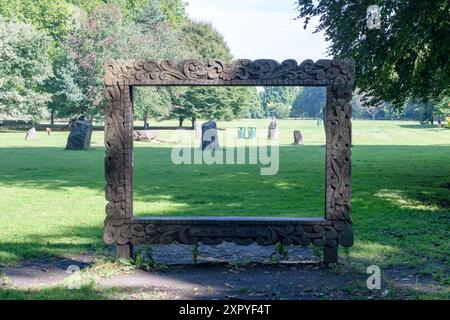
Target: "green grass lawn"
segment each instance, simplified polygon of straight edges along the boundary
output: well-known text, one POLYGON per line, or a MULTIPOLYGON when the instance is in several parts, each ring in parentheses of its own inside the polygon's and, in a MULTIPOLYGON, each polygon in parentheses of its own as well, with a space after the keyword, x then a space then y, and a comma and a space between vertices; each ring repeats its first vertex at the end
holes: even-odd
MULTIPOLYGON (((354 121, 353 174, 353 188, 352 205, 356 241, 348 256, 355 261, 363 261, 386 266, 410 265, 437 276, 449 268, 450 192, 450 130, 421 126, 413 122, 387 121, 354 121)), ((105 205, 103 159, 104 155, 103 132, 94 132, 91 151, 64 151, 68 132, 56 132, 50 136, 38 131, 37 141, 24 141, 24 132, 0 132, 0 264, 11 264, 23 259, 57 256, 71 257, 91 249, 102 250, 102 229, 105 205)), ((135 214, 143 216, 207 215, 314 216, 324 215, 324 129, 311 120, 284 120, 278 122, 280 130, 280 167, 277 175, 260 176, 260 165, 175 165, 169 160, 173 145, 168 143, 154 144, 139 142, 135 144, 134 167, 135 185, 134 197, 135 214), (306 146, 292 146, 292 131, 298 127, 302 132, 306 146)), ((221 140, 227 131, 235 132, 238 126, 253 126, 266 130, 269 120, 243 120, 231 122, 219 122, 219 127, 228 129, 221 132, 221 140)), ((161 131, 161 139, 170 139, 171 131, 161 131)), ((157 125, 174 125, 176 122, 164 122, 157 125)))

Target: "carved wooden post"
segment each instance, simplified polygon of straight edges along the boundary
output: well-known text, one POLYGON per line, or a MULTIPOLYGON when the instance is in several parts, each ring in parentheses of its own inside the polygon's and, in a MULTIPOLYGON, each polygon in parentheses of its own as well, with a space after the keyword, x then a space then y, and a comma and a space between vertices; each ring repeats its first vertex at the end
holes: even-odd
POLYGON ((354 84, 354 61, 342 61, 332 60, 332 67, 336 68, 339 72, 333 80, 332 84, 327 86, 327 103, 325 117, 327 149, 326 152, 326 220, 332 223, 333 228, 327 231, 327 241, 324 247, 324 264, 338 263, 338 244, 348 247, 353 245, 353 234, 351 216, 351 207, 350 203, 351 193, 351 108, 352 89, 354 84), (336 233, 337 237, 332 237, 329 235, 336 233))
MULTIPOLYGON (((115 81, 110 85, 106 85, 105 92, 107 105, 105 111, 105 170, 106 186, 105 195, 107 200, 104 239, 105 243, 111 244, 116 243, 116 259, 125 258, 129 258, 132 251, 132 246, 127 237, 118 237, 122 232, 127 229, 127 225, 131 220, 133 215, 132 202, 132 150, 133 146, 132 133, 132 104, 130 87, 117 79, 112 79, 115 81)), ((114 65, 107 65, 106 67, 114 68, 114 65)))

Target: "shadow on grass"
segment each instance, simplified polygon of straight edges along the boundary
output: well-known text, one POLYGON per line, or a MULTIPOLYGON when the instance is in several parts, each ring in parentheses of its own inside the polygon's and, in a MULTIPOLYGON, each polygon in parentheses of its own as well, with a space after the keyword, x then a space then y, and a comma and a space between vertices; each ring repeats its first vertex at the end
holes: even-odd
POLYGON ((431 124, 422 124, 418 123, 420 124, 399 124, 398 126, 402 128, 413 129, 438 129, 437 126, 437 124, 429 125, 431 124))
MULTIPOLYGON (((280 170, 276 175, 264 176, 260 175, 260 169, 269 165, 240 165, 236 164, 216 165, 176 165, 171 162, 171 148, 157 147, 139 147, 135 149, 134 159, 134 199, 136 203, 136 215, 154 214, 163 215, 283 215, 323 216, 325 151, 323 147, 297 147, 280 147, 280 170), (146 203, 159 203, 168 203, 150 212, 146 211, 146 203)), ((0 160, 0 165, 3 169, 0 175, 1 184, 8 186, 26 187, 71 192, 70 188, 78 187, 94 189, 99 193, 103 192, 105 183, 103 166, 104 150, 97 149, 84 152, 68 151, 56 148, 2 148, 0 151, 10 156, 0 160)))
MULTIPOLYGON (((354 250, 366 254, 380 254, 382 260, 389 256, 426 258, 448 264, 448 239, 450 227, 449 201, 450 197, 449 183, 450 155, 448 146, 369 146, 359 145, 353 148, 353 216, 357 242, 354 250), (389 252, 380 248, 384 246, 394 248, 389 252)), ((134 172, 136 215, 155 215, 159 209, 147 210, 143 204, 151 202, 154 206, 160 205, 161 215, 310 215, 323 213, 323 194, 324 148, 317 146, 281 146, 280 151, 280 172, 274 176, 260 176, 258 165, 184 165, 176 166, 170 162, 170 147, 136 147, 134 172), (164 202, 170 203, 164 208, 164 202)), ((11 188, 17 186, 51 190, 60 189, 69 192, 71 187, 84 187, 102 194, 104 187, 103 165, 104 149, 98 149, 85 152, 66 151, 58 148, 0 148, 0 152, 6 156, 0 158, 0 184, 11 188)), ((102 224, 94 227, 74 226, 58 233, 30 236, 22 242, 4 241, 0 242, 0 251, 8 252, 20 259, 48 256, 63 257, 70 254, 86 251, 91 246, 97 249, 102 249, 102 224), (69 233, 77 238, 76 242, 60 240, 69 233)))
POLYGON ((4 288, 0 288, 0 300, 101 300, 108 299, 110 295, 99 290, 95 289, 95 286, 84 286, 79 289, 73 290, 68 290, 67 287, 61 286, 50 287, 48 288, 30 289, 4 288))
MULTIPOLYGON (((40 260, 73 258, 74 260, 78 259, 79 255, 88 252, 95 254, 103 253, 106 246, 103 242, 102 238, 103 234, 103 225, 93 226, 94 227, 79 226, 75 226, 63 228, 62 231, 44 234, 40 234, 28 235, 25 241, 0 241, 0 254, 7 254, 15 259, 19 264, 23 260, 40 260), (69 237, 73 238, 70 240, 65 240, 69 237)), ((13 259, 7 259, 10 261, 13 259)))

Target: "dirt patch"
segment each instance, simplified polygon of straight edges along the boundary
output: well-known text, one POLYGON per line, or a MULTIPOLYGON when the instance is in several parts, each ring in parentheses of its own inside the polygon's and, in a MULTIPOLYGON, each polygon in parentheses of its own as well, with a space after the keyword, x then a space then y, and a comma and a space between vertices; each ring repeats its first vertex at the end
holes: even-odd
POLYGON ((111 278, 102 280, 100 286, 104 288, 125 288, 130 290, 138 288, 141 292, 158 293, 166 299, 267 299, 347 299, 357 296, 366 297, 371 295, 362 286, 365 282, 365 276, 352 273, 338 275, 331 270, 313 265, 286 264, 272 265, 253 264, 246 267, 235 267, 227 265, 205 264, 194 265, 173 266, 164 271, 153 271, 149 272, 139 271, 124 275, 117 275, 111 278))
MULTIPOLYGON (((342 259, 340 266, 326 267, 314 261, 319 261, 312 250, 299 247, 289 247, 287 258, 274 263, 273 258, 274 246, 264 247, 253 245, 244 247, 231 244, 224 244, 216 246, 200 246, 199 251, 198 263, 194 264, 192 246, 175 245, 152 246, 155 262, 166 267, 148 272, 140 270, 117 271, 108 276, 95 274, 96 287, 100 290, 114 288, 111 298, 116 299, 242 299, 246 300, 261 299, 293 299, 297 300, 326 299, 402 299, 411 297, 411 293, 418 292, 423 293, 436 292, 442 289, 432 278, 411 267, 382 268, 382 290, 368 290, 366 284, 368 274, 358 271, 342 259)), ((21 261, 19 267, 4 267, 0 269, 5 276, 3 287, 25 289, 62 283, 70 274, 66 270, 71 266, 78 266, 81 270, 89 266, 104 266, 91 254, 86 254, 74 259, 59 259, 36 261, 21 261)), ((90 268, 81 275, 92 278, 90 268)))
MULTIPOLYGON (((200 244, 198 248, 199 253, 197 263, 206 263, 210 262, 217 263, 242 264, 251 262, 255 263, 269 263, 276 259, 280 259, 287 262, 296 263, 307 263, 320 261, 320 258, 316 257, 312 249, 294 246, 286 246, 287 253, 287 257, 283 258, 276 254, 275 246, 261 246, 256 244, 252 244, 247 246, 240 246, 233 243, 224 243, 212 246, 200 244)), ((152 245, 153 256, 156 262, 168 265, 183 265, 194 264, 193 245, 169 244, 171 245, 152 245)), ((139 245, 134 249, 139 250, 139 245)))
POLYGON ((5 266, 0 268, 0 271, 6 276, 3 283, 19 288, 29 288, 52 285, 66 279, 70 274, 69 267, 76 266, 81 270, 88 266, 92 263, 92 256, 84 255, 76 259, 53 259, 33 261, 20 261, 20 267, 13 267, 5 266))
MULTIPOLYGON (((398 288, 411 290, 424 293, 430 293, 437 292, 444 289, 443 283, 437 282, 434 278, 432 274, 422 272, 416 268, 411 267, 407 266, 400 266, 398 267, 393 267, 383 270, 383 273, 388 277, 391 282, 395 283, 398 288)), ((442 277, 448 278, 448 274, 442 277)))

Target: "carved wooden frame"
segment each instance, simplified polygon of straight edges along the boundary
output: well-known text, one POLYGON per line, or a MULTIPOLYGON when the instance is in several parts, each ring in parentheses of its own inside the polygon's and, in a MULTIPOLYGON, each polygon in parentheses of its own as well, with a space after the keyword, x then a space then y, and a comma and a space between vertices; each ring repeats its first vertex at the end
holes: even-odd
POLYGON ((306 246, 312 244, 324 247, 324 263, 335 263, 338 258, 338 245, 348 247, 353 245, 353 236, 350 199, 351 195, 351 100, 355 74, 353 60, 306 60, 299 64, 294 60, 286 60, 280 63, 273 60, 262 59, 254 61, 243 59, 227 63, 217 60, 198 61, 193 59, 179 62, 168 61, 138 60, 134 61, 108 60, 105 65, 105 91, 107 104, 105 110, 105 168, 107 205, 104 229, 104 243, 116 245, 116 258, 129 257, 132 244, 168 244, 175 241, 184 244, 193 244, 199 242, 206 244, 218 244, 224 241, 232 241, 238 244, 247 245, 253 242, 263 245, 270 245, 279 242, 306 246), (326 177, 325 218, 269 218, 247 217, 171 217, 133 218, 133 172, 132 168, 133 136, 133 115, 132 86, 163 86, 169 86, 325 86, 327 98, 325 112, 326 148, 326 177))

